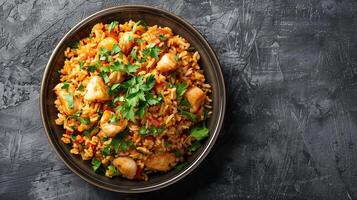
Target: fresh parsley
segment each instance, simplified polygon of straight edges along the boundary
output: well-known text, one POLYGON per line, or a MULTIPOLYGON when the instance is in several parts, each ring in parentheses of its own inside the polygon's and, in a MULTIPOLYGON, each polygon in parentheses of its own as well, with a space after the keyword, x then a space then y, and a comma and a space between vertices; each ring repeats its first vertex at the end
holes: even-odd
POLYGON ((109 24, 108 31, 110 32, 116 27, 118 27, 118 23, 119 25, 118 21, 113 21, 109 24))
POLYGON ((145 61, 148 56, 149 56, 155 59, 156 60, 158 60, 160 51, 161 49, 159 47, 155 46, 156 44, 157 43, 153 43, 149 44, 146 48, 144 48, 142 52, 143 52, 143 61, 145 61))
POLYGON ((101 71, 100 74, 101 77, 103 78, 105 83, 108 83, 110 80, 107 74, 107 72, 103 71, 101 71))
POLYGON ((165 127, 161 126, 162 127, 157 127, 153 126, 148 128, 142 127, 141 127, 139 131, 139 135, 143 137, 150 135, 156 136, 157 135, 161 134, 165 129, 165 127))
POLYGON ((80 70, 81 68, 82 70, 85 64, 85 61, 79 61, 80 70))
POLYGON ((101 161, 96 158, 93 158, 91 162, 93 171, 96 172, 97 172, 97 171, 101 165, 101 161))
POLYGON ((68 81, 65 81, 62 86, 61 88, 64 89, 68 89, 70 84, 69 83, 68 81))
POLYGON ((185 117, 189 119, 190 120, 195 121, 197 118, 198 117, 194 114, 188 111, 183 110, 182 108, 178 108, 180 114, 185 117))
POLYGON ((68 93, 64 95, 64 97, 67 102, 67 108, 69 109, 73 109, 74 107, 74 99, 72 94, 70 93, 68 93))
POLYGON ((198 125, 193 127, 193 128, 190 129, 190 135, 195 138, 195 139, 199 141, 207 137, 208 137, 209 130, 206 126, 205 128, 204 122, 202 126, 198 125))
POLYGON ((112 173, 113 176, 119 176, 120 174, 120 173, 117 169, 117 168, 112 165, 109 165, 108 168, 112 173))

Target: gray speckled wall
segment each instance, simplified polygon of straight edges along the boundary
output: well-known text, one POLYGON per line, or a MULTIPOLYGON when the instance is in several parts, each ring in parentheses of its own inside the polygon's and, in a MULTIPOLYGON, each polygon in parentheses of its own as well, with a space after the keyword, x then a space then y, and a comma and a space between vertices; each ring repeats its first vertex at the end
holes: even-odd
POLYGON ((115 2, 62 0, 58 1, 28 1, 0 0, 0 199, 157 199, 161 196, 165 199, 326 199, 348 200, 357 199, 357 153, 356 149, 357 103, 357 3, 350 1, 281 0, 207 1, 155 1, 115 2), (208 157, 191 175, 174 185, 159 191, 142 195, 126 195, 108 192, 90 185, 68 170, 49 145, 42 128, 39 116, 39 86, 45 65, 56 44, 67 31, 86 16, 109 6, 130 3, 140 3, 165 8, 188 20, 203 33, 216 50, 224 71, 228 93, 228 111, 222 133, 215 147, 208 157))

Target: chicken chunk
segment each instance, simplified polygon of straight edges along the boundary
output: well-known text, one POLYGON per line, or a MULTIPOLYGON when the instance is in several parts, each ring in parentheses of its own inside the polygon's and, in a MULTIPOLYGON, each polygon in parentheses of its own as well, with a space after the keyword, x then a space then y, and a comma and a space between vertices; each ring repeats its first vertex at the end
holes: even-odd
POLYGON ((127 55, 129 54, 134 44, 133 38, 134 40, 137 36, 137 35, 131 32, 126 32, 120 37, 119 42, 119 46, 124 54, 127 55))
POLYGON ((126 127, 128 122, 126 119, 120 119, 115 122, 111 123, 109 122, 112 117, 115 113, 107 110, 105 110, 100 121, 100 125, 102 130, 107 137, 114 137, 119 133, 123 131, 126 127))
POLYGON ((109 82, 113 84, 122 82, 124 79, 125 78, 122 72, 117 71, 113 71, 115 72, 112 72, 109 76, 110 81, 109 82))
POLYGON ((161 72, 166 72, 171 71, 176 69, 178 65, 177 66, 177 61, 175 59, 175 55, 171 53, 167 53, 162 56, 162 57, 158 62, 156 68, 158 70, 161 72))
POLYGON ((90 101, 103 101, 110 100, 110 97, 108 93, 107 92, 108 88, 107 87, 104 83, 103 79, 99 76, 93 76, 89 81, 87 86, 86 88, 86 92, 84 98, 85 100, 90 101))
POLYGON ((78 111, 79 105, 79 101, 74 95, 70 95, 65 89, 62 89, 63 83, 59 83, 54 89, 57 96, 61 103, 63 111, 66 115, 71 115, 78 111), (73 100, 71 103, 70 101, 69 103, 68 98, 72 98, 73 100), (72 104, 73 102, 73 105, 69 105, 72 104))
POLYGON ((135 177, 137 169, 137 165, 135 161, 131 158, 127 157, 116 157, 112 162, 114 166, 118 169, 123 176, 129 179, 133 179, 135 177))
POLYGON ((114 38, 111 37, 107 37, 103 39, 98 45, 99 48, 102 47, 108 50, 112 50, 113 46, 118 43, 117 42, 114 38))
POLYGON ((169 170, 175 165, 176 161, 176 156, 172 153, 157 153, 159 154, 154 154, 149 156, 145 162, 146 167, 152 170, 158 171, 162 171, 164 172, 169 170))
POLYGON ((198 111, 199 110, 201 106, 204 101, 206 95, 205 94, 199 87, 195 86, 193 87, 192 87, 186 91, 185 95, 187 99, 191 106, 191 107, 190 111, 194 113, 198 111))

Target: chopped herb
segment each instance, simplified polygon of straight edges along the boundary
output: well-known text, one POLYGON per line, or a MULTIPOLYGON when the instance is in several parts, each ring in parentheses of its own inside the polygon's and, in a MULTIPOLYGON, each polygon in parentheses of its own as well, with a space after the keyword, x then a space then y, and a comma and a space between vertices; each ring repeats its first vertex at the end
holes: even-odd
POLYGON ((85 64, 85 61, 79 61, 80 70, 81 68, 82 70, 85 64))
POLYGON ((97 66, 93 65, 92 65, 88 67, 88 71, 91 72, 95 72, 97 68, 97 66))
POLYGON ((113 117, 111 117, 109 122, 111 123, 115 123, 117 121, 117 117, 114 113, 112 116, 113 117))
POLYGON ((161 98, 163 97, 159 96, 155 98, 152 93, 148 93, 146 96, 146 100, 149 105, 155 105, 159 103, 161 103, 159 102, 163 99, 161 98))
POLYGON ((128 37, 129 41, 134 42, 134 37, 130 35, 128 37))
POLYGON ((110 80, 106 72, 105 71, 101 71, 100 74, 100 76, 104 79, 105 83, 108 83, 110 80))
POLYGON ((103 47, 100 47, 100 51, 99 58, 100 61, 107 61, 109 57, 110 53, 111 54, 110 50, 107 49, 103 47))
POLYGON ((198 117, 194 114, 188 111, 186 111, 180 108, 178 108, 180 114, 185 117, 189 119, 190 120, 196 120, 197 118, 198 117))
POLYGON ((119 46, 117 45, 119 44, 114 44, 112 48, 112 53, 113 55, 119 53, 121 50, 119 46))
POLYGON ((174 153, 176 157, 181 157, 182 155, 182 153, 178 150, 177 149, 172 152, 174 153))
POLYGON ((137 52, 138 48, 139 47, 134 46, 136 47, 133 47, 132 51, 130 52, 130 56, 136 60, 138 60, 137 52))
POLYGON ((80 84, 77 89, 79 91, 83 91, 84 87, 83 84, 80 84))
POLYGON ((141 108, 149 105, 153 105, 159 103, 163 97, 154 97, 150 90, 155 86, 155 80, 153 75, 149 75, 144 82, 143 76, 134 76, 129 80, 125 82, 120 84, 120 88, 125 89, 126 93, 123 100, 123 104, 117 107, 116 110, 121 113, 123 117, 132 121, 135 122, 135 116, 139 109, 140 111, 140 116, 143 116, 145 108, 141 108))
POLYGON ((174 59, 177 63, 179 61, 180 57, 177 55, 175 55, 174 59))
POLYGON ((60 88, 64 89, 68 89, 70 84, 68 83, 70 82, 66 81, 62 84, 64 85, 60 88))
POLYGON ((178 99, 180 100, 184 94, 188 86, 186 83, 180 83, 175 85, 176 89, 176 91, 177 99, 178 99))
POLYGON ((117 169, 117 168, 112 165, 109 165, 108 168, 112 173, 113 176, 119 176, 120 174, 120 173, 117 169))
POLYGON ((109 67, 109 68, 111 72, 115 71, 119 71, 124 72, 128 74, 131 74, 136 72, 139 67, 138 65, 133 65, 130 63, 129 63, 125 65, 119 61, 115 61, 112 66, 111 64, 109 67))
POLYGON ((182 99, 179 103, 179 105, 187 108, 191 108, 191 104, 189 103, 187 99, 182 99))
POLYGON ((78 40, 75 41, 69 44, 69 47, 72 49, 77 49, 79 47, 80 43, 80 41, 78 40))
POLYGON ((76 134, 72 134, 70 137, 72 141, 75 141, 77 135, 76 134))
POLYGON ((155 47, 156 43, 152 43, 150 44, 149 44, 147 48, 143 49, 142 53, 143 52, 144 61, 145 59, 146 61, 146 57, 149 56, 157 60, 158 60, 159 56, 160 48, 156 46, 155 47))
POLYGON ((90 128, 86 130, 83 132, 85 136, 89 137, 91 133, 95 128, 96 127, 91 127, 93 128, 90 128))
POLYGON ((64 95, 64 97, 67 102, 67 108, 69 109, 73 109, 74 107, 74 102, 73 95, 70 93, 68 93, 64 95))
POLYGON ((189 51, 187 52, 191 52, 195 51, 195 48, 191 46, 185 50, 189 51))
POLYGON ((149 135, 155 135, 153 136, 161 134, 165 129, 165 127, 162 127, 164 126, 158 128, 158 127, 153 126, 148 128, 142 127, 141 127, 139 131, 139 135, 143 137, 149 135))
POLYGON ((187 149, 192 152, 193 152, 198 150, 199 148, 200 146, 201 148, 202 144, 200 141, 196 141, 187 149))
POLYGON ((158 34, 160 40, 162 41, 166 41, 167 39, 164 34, 158 34))
POLYGON ((106 156, 110 154, 111 146, 110 142, 108 145, 106 145, 102 151, 103 156, 106 156))
POLYGON ((101 165, 101 161, 96 158, 93 158, 91 162, 93 171, 96 172, 97 172, 97 171, 101 165))
POLYGON ((190 135, 194 137, 198 141, 203 139, 207 137, 209 132, 209 129, 207 128, 203 125, 204 126, 196 126, 192 128, 191 127, 190 134, 190 135))
POLYGON ((147 23, 143 20, 140 20, 134 24, 132 31, 134 33, 139 25, 141 25, 145 27, 147 27, 147 23))
POLYGON ((141 44, 145 42, 141 39, 143 38, 139 38, 138 37, 137 41, 140 45, 141 44))
POLYGON ((109 24, 108 31, 110 32, 116 27, 118 27, 118 23, 119 25, 118 21, 113 21, 109 24))
POLYGON ((183 170, 187 165, 189 163, 186 162, 184 162, 180 164, 175 167, 175 169, 179 170, 183 170))

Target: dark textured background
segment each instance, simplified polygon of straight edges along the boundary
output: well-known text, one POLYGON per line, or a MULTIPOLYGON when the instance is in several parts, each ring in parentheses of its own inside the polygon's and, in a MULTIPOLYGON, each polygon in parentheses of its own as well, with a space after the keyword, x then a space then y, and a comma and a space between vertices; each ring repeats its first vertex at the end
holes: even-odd
POLYGON ((357 3, 350 1, 279 0, 211 1, 144 1, 140 3, 165 8, 188 20, 205 35, 218 54, 225 76, 228 93, 228 111, 222 133, 217 144, 206 160, 188 177, 174 185, 159 191, 142 195, 131 196, 108 192, 90 185, 68 170, 55 154, 43 132, 39 116, 39 86, 45 65, 56 44, 67 31, 86 16, 104 8, 114 5, 141 2, 111 2, 62 0, 40 1, 0 0, 0 199, 157 199, 161 197, 168 199, 326 199, 348 200, 357 199, 357 158, 356 135, 357 117, 357 17, 357 3))

